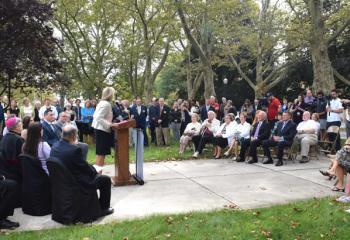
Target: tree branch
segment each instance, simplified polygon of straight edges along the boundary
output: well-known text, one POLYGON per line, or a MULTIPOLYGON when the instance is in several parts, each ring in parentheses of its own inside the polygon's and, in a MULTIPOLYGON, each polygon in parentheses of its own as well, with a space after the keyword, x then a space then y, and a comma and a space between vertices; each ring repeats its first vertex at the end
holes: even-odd
POLYGON ((333 69, 334 76, 344 83, 350 86, 350 81, 343 76, 334 68, 333 69))
POLYGON ((229 59, 232 64, 236 67, 239 73, 248 84, 254 91, 256 90, 256 86, 251 80, 243 71, 240 66, 235 59, 231 54, 228 54, 229 59))
POLYGON ((182 8, 181 7, 181 0, 175 0, 175 1, 177 4, 177 11, 179 15, 183 28, 188 39, 195 50, 197 54, 198 54, 202 61, 205 65, 210 65, 210 63, 204 52, 197 41, 193 36, 187 22, 182 8))
POLYGON ((334 33, 327 41, 328 45, 329 44, 337 38, 350 24, 350 17, 349 17, 342 26, 339 27, 334 33))

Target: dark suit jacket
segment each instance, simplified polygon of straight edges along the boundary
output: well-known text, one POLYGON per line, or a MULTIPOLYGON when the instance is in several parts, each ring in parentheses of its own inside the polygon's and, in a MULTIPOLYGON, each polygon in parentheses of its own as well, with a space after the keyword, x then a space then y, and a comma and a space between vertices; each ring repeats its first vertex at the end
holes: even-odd
POLYGON ((156 118, 156 126, 158 126, 162 127, 163 128, 168 128, 170 123, 170 111, 171 109, 166 105, 163 106, 162 112, 160 112, 160 108, 159 104, 156 108, 156 113, 158 114, 156 118), (159 125, 158 122, 159 119, 162 120, 161 124, 159 125))
POLYGON ((213 111, 215 112, 215 110, 211 105, 209 108, 207 112, 207 110, 205 105, 203 105, 200 110, 200 115, 201 121, 203 121, 207 119, 208 118, 208 111, 213 111))
POLYGON ((96 178, 97 173, 93 166, 89 164, 84 160, 81 148, 75 145, 70 144, 68 141, 62 139, 58 142, 54 144, 51 150, 50 156, 58 158, 71 173, 72 175, 77 181, 80 184, 84 187, 91 188, 96 188, 94 182, 95 176, 96 178))
POLYGON ((57 129, 57 126, 53 125, 53 126, 55 130, 53 130, 49 124, 45 121, 42 122, 43 132, 43 141, 46 141, 50 146, 54 145, 54 143, 58 142, 60 140, 59 133, 57 129))
POLYGON ((146 125, 147 111, 147 107, 142 105, 141 106, 141 112, 142 113, 138 114, 137 107, 135 104, 131 109, 130 111, 130 115, 135 119, 136 123, 136 128, 146 129, 146 125))
MULTIPOLYGON (((269 125, 267 121, 263 121, 261 126, 260 127, 258 135, 258 140, 262 141, 268 139, 269 139, 270 135, 270 130, 269 125)), ((252 138, 254 136, 258 125, 258 122, 253 126, 253 130, 251 134, 252 138)))
POLYGON ((283 122, 278 123, 275 136, 283 137, 284 139, 284 141, 291 142, 293 142, 293 140, 297 132, 296 129, 296 125, 292 120, 288 121, 283 129, 282 130, 283 124, 283 122))
POLYGON ((18 183, 22 183, 22 169, 20 161, 21 160, 17 157, 21 154, 24 141, 20 136, 14 133, 8 132, 2 139, 0 143, 0 175, 4 175, 6 178, 14 180, 18 182, 18 183))
POLYGON ((157 106, 151 105, 150 105, 148 109, 149 122, 151 126, 152 124, 153 126, 156 125, 156 119, 159 115, 159 111, 157 114, 157 106))

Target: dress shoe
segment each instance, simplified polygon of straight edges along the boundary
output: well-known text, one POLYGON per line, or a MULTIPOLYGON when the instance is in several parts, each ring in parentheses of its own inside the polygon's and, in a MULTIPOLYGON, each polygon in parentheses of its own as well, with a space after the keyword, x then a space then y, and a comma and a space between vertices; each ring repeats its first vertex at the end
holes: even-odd
POLYGON ((237 157, 236 160, 236 162, 244 162, 245 160, 240 157, 237 157))
POLYGON ((18 222, 13 222, 7 219, 3 219, 1 220, 0 221, 0 229, 12 229, 16 228, 20 226, 18 222))
POLYGON ((259 161, 252 159, 247 162, 249 164, 257 163, 259 161))
POLYGON ((273 160, 270 158, 269 158, 265 160, 264 159, 263 164, 273 164, 273 160))
POLYGON ((302 156, 301 160, 298 162, 302 163, 306 163, 309 162, 309 158, 306 156, 302 156))
POLYGON ((282 166, 283 165, 283 161, 282 160, 278 160, 276 164, 274 165, 277 166, 282 166))
POLYGON ((108 208, 101 211, 101 217, 109 215, 113 213, 114 213, 114 209, 112 208, 108 208))

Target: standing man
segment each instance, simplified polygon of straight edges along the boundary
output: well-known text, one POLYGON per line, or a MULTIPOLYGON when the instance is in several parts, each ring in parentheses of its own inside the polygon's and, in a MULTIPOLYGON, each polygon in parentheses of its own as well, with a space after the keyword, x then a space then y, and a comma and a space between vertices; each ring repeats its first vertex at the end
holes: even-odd
POLYGON ((52 147, 54 143, 58 142, 60 139, 57 127, 54 123, 56 118, 52 110, 51 109, 47 109, 44 113, 44 116, 42 121, 43 133, 43 141, 47 142, 50 146, 51 147, 52 147))
POLYGON ((208 112, 210 111, 214 111, 215 113, 215 109, 211 106, 210 101, 210 99, 206 99, 205 101, 205 105, 202 106, 200 112, 200 118, 203 123, 208 117, 208 112))
POLYGON ((225 107, 227 103, 227 99, 224 97, 221 98, 222 102, 220 106, 220 120, 222 120, 224 118, 225 114, 225 107))
POLYGON ((269 124, 270 129, 274 129, 273 128, 275 124, 278 120, 277 117, 277 113, 280 112, 281 112, 281 102, 271 93, 267 93, 268 103, 268 108, 267 117, 269 124))
POLYGON ((322 90, 321 92, 321 90, 317 92, 317 97, 315 100, 315 107, 314 112, 318 114, 319 115, 320 129, 320 139, 323 140, 324 140, 326 135, 327 117, 326 107, 327 105, 327 101, 322 90))
POLYGON ((60 99, 56 99, 54 103, 54 105, 56 109, 58 116, 63 110, 60 104, 60 99))
POLYGON ((273 160, 271 156, 270 147, 278 147, 278 151, 277 156, 278 160, 275 166, 282 166, 283 164, 283 160, 284 148, 292 145, 294 137, 295 137, 296 133, 296 127, 295 123, 291 120, 291 113, 287 112, 285 112, 282 116, 283 121, 279 122, 276 131, 275 135, 270 139, 263 142, 264 155, 267 156, 267 160, 264 161, 263 164, 272 164, 273 160))
POLYGON ((75 122, 77 126, 79 134, 79 139, 82 143, 83 141, 83 128, 81 120, 81 100, 77 98, 75 101, 75 106, 72 105, 72 109, 74 112, 76 117, 75 122))
POLYGON ((133 128, 133 135, 132 133, 133 138, 134 146, 136 146, 137 138, 137 129, 142 129, 143 134, 144 138, 144 146, 148 146, 148 139, 146 129, 147 108, 147 107, 142 104, 142 100, 140 96, 136 97, 135 104, 132 106, 130 114, 131 114, 131 118, 135 119, 136 123, 136 128, 133 128))
MULTIPOLYGON (((331 91, 331 99, 327 104, 326 110, 327 112, 327 124, 326 129, 331 126, 336 126, 340 127, 341 125, 341 115, 343 112, 343 107, 341 101, 338 97, 337 90, 335 89, 331 91)), ((341 146, 340 142, 340 138, 339 136, 336 142, 336 151, 340 150, 341 146)), ((330 133, 329 138, 330 141, 334 141, 336 136, 333 135, 335 134, 331 134, 330 133)))
POLYGON ((157 123, 156 122, 156 118, 158 117, 159 113, 157 113, 158 99, 154 97, 153 96, 152 101, 149 107, 148 112, 149 127, 151 138, 151 143, 155 143, 156 145, 156 131, 155 131, 157 123))
POLYGON ((56 119, 58 118, 58 114, 56 109, 57 108, 51 105, 51 100, 47 98, 46 98, 44 102, 44 106, 41 107, 39 111, 39 117, 42 121, 44 118, 44 114, 46 110, 51 110, 53 114, 55 120, 56 119))
POLYGON ((315 99, 314 97, 311 89, 308 89, 306 92, 306 94, 304 98, 304 102, 306 105, 306 109, 311 112, 313 112, 314 108, 313 104, 315 99))
POLYGON ((170 109, 166 104, 165 106, 164 98, 159 98, 159 104, 157 107, 157 112, 158 116, 156 119, 156 132, 157 144, 158 146, 162 145, 169 146, 170 142, 170 131, 169 127, 170 121, 170 109))

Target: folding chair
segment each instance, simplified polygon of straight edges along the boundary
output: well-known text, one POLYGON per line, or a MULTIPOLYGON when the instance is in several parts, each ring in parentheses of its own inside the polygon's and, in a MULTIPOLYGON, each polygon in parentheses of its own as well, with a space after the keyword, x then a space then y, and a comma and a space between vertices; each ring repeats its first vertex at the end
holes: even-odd
POLYGON ((340 127, 336 126, 329 126, 327 130, 326 139, 318 142, 321 149, 320 148, 320 152, 322 152, 326 154, 334 154, 336 151, 336 143, 337 141, 340 137, 340 127), (329 140, 331 136, 335 136, 333 141, 329 140))

